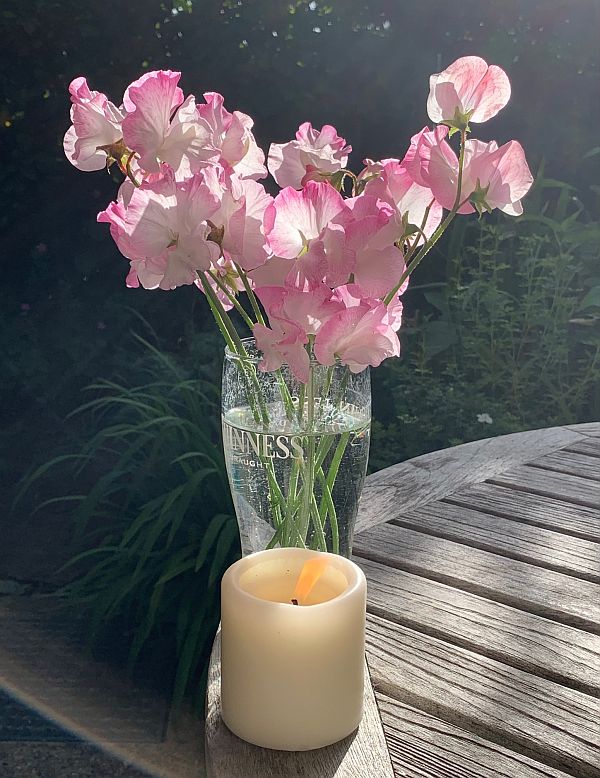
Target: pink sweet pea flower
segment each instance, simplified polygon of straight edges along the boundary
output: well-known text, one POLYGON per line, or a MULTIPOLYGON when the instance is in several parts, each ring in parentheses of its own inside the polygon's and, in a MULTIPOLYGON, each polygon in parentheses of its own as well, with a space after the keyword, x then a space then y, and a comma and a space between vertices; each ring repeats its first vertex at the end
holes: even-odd
POLYGON ((318 180, 345 167, 352 148, 337 133, 336 128, 325 124, 319 132, 308 122, 304 122, 299 128, 296 134, 296 140, 283 144, 271 144, 268 157, 268 170, 281 188, 288 187, 299 189, 309 180, 318 180))
POLYGON ((213 192, 220 202, 219 208, 210 219, 217 229, 222 231, 221 245, 225 258, 235 262, 248 272, 264 264, 271 254, 263 229, 263 219, 266 208, 272 203, 273 199, 265 190, 263 185, 252 179, 241 179, 237 176, 218 167, 205 170, 205 177, 213 192))
POLYGON ((397 217, 396 210, 387 203, 369 194, 364 193, 346 201, 347 211, 339 215, 336 220, 325 233, 325 239, 329 238, 331 248, 328 253, 328 267, 327 282, 332 286, 344 285, 352 274, 356 283, 365 297, 379 297, 387 293, 399 279, 404 269, 403 253, 393 244, 402 234, 401 224, 397 217), (338 240, 337 245, 333 249, 332 232, 338 240))
POLYGON ((477 123, 484 122, 496 115, 509 102, 511 91, 510 82, 505 72, 496 65, 489 66, 481 57, 469 56, 458 59, 443 71, 430 77, 430 91, 427 103, 427 109, 430 119, 436 123, 454 120, 457 113, 468 121, 477 123))
POLYGON ((272 286, 260 287, 255 290, 266 311, 272 326, 276 319, 292 322, 296 325, 307 335, 313 335, 317 333, 322 325, 333 315, 344 308, 343 303, 337 298, 332 296, 332 291, 326 284, 322 283, 310 289, 299 289, 282 286, 272 286))
POLYGON ((412 136, 410 146, 401 163, 409 176, 416 184, 427 189, 431 189, 431 178, 429 174, 429 166, 432 152, 435 148, 436 153, 440 153, 447 159, 449 166, 453 167, 456 156, 454 151, 445 139, 449 131, 448 126, 439 126, 431 130, 426 126, 418 133, 412 136))
POLYGON ((85 78, 79 77, 73 80, 69 87, 72 102, 71 113, 72 126, 66 132, 63 143, 65 153, 71 164, 83 171, 94 171, 106 167, 108 155, 101 147, 116 144, 122 137, 121 123, 123 119, 123 113, 102 93, 90 90, 85 78))
POLYGON ((128 287, 140 284, 147 289, 172 289, 180 285, 194 283, 198 272, 208 270, 220 255, 219 245, 208 239, 212 229, 208 222, 218 207, 219 201, 210 190, 201 172, 184 182, 176 183, 173 174, 153 183, 146 182, 132 193, 127 205, 122 201, 112 202, 98 217, 98 221, 110 223, 112 236, 122 254, 131 260, 131 270, 127 280, 128 287))
POLYGON ((210 146, 208 132, 198 123, 195 101, 192 95, 185 99, 178 85, 181 73, 170 71, 151 71, 129 85, 124 96, 124 105, 127 115, 123 121, 123 137, 126 146, 139 154, 139 166, 147 173, 159 173, 161 162, 166 162, 172 167, 178 179, 188 177, 209 161, 217 158, 217 152, 210 146))
MULTIPOLYGON (((430 237, 440 223, 443 213, 441 206, 436 202, 430 189, 415 182, 406 169, 398 160, 386 160, 381 166, 378 176, 368 181, 365 187, 364 194, 376 197, 392 206, 396 214, 396 220, 399 225, 410 224, 422 228, 425 236, 430 237), (429 207, 427 219, 424 218, 429 207)), ((418 243, 424 242, 424 236, 420 235, 416 237, 418 243)))
POLYGON ((309 250, 312 242, 319 237, 332 219, 347 209, 342 197, 329 183, 309 181, 300 192, 290 187, 282 189, 265 211, 264 224, 265 233, 270 247, 277 256, 289 259, 295 259, 309 250))
POLYGON ((305 346, 308 339, 302 328, 290 321, 275 319, 271 324, 271 328, 258 324, 254 324, 253 331, 256 344, 263 356, 259 366, 264 371, 273 371, 279 369, 283 364, 287 363, 293 375, 302 383, 308 383, 310 361, 305 346))
POLYGON ((357 292, 351 288, 336 290, 338 294, 349 306, 333 316, 321 327, 315 338, 314 351, 317 360, 324 365, 333 365, 337 358, 354 373, 360 372, 368 366, 376 367, 387 357, 400 355, 400 344, 392 323, 396 323, 396 314, 391 315, 386 306, 380 301, 356 297, 357 292))
POLYGON ((223 96, 215 92, 208 92, 203 95, 206 103, 197 105, 198 121, 211 148, 222 165, 231 167, 237 175, 243 178, 259 179, 266 177, 264 152, 259 148, 252 132, 253 120, 247 115, 238 111, 231 113, 225 109, 223 96))
MULTIPOLYGON (((529 190, 533 182, 533 177, 527 164, 522 146, 516 141, 511 141, 501 147, 494 141, 487 143, 473 139, 466 141, 465 150, 463 180, 461 191, 461 202, 470 197, 476 203, 480 210, 498 208, 509 215, 520 215, 523 211, 521 200, 529 190)), ((458 160, 455 154, 452 159, 438 148, 433 147, 428 168, 432 191, 442 206, 449 209, 453 206, 456 196, 458 176, 458 160)), ((467 202, 460 209, 461 214, 475 211, 471 202, 467 202)))
POLYGON ((270 256, 264 264, 249 272, 248 277, 253 282, 256 287, 269 286, 284 286, 286 277, 290 274, 290 261, 276 256, 270 256))

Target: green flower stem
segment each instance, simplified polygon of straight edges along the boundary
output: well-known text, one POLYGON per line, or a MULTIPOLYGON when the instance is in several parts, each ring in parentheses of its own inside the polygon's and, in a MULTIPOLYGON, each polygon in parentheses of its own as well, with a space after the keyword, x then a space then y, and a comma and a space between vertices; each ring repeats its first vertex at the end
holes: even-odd
POLYGON ((255 315, 258 323, 265 325, 266 323, 260 308, 255 294, 249 282, 245 271, 235 262, 233 262, 236 271, 241 279, 255 315))
POLYGON ((330 487, 323 473, 322 469, 317 470, 317 478, 321 486, 323 494, 319 507, 319 515, 321 523, 324 527, 329 512, 329 517, 332 539, 332 547, 331 551, 334 553, 339 553, 339 531, 336 508, 334 504, 330 487))
POLYGON ((250 318, 241 304, 236 298, 234 293, 232 293, 218 276, 217 274, 208 269, 207 273, 226 296, 235 309, 241 316, 248 327, 252 331, 255 323, 250 318))
POLYGON ((240 366, 243 374, 253 387, 254 393, 250 391, 248 395, 254 418, 258 422, 262 421, 263 425, 267 426, 269 422, 269 416, 253 365, 244 363, 244 358, 248 359, 248 355, 241 339, 217 295, 205 276, 199 275, 201 282, 217 324, 223 333, 231 351, 240 357, 240 366), (260 416, 257 420, 255 411, 256 409, 252 399, 257 403, 260 416))
POLYGON ((323 551, 327 551, 327 544, 324 529, 324 525, 321 518, 315 495, 313 490, 311 493, 311 514, 315 531, 314 538, 318 550, 323 551))
POLYGON ((306 458, 303 475, 303 491, 304 497, 301 509, 300 524, 303 538, 306 538, 310 521, 311 509, 311 498, 314 491, 315 447, 315 442, 313 433, 314 423, 314 369, 312 365, 309 368, 309 378, 306 386, 307 402, 307 433, 306 458))
POLYGON ((416 268, 441 237, 458 212, 459 208, 463 205, 465 201, 461 201, 463 173, 464 167, 464 158, 466 138, 466 131, 461 129, 461 144, 459 158, 459 165, 457 185, 457 190, 454 204, 451 210, 429 239, 406 268, 394 289, 384 298, 384 302, 387 306, 392 301, 404 282, 416 268))

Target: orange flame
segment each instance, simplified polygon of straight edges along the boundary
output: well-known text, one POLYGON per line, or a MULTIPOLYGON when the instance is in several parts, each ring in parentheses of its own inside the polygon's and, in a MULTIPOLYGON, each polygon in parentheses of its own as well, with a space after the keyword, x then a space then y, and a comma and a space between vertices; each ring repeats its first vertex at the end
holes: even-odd
POLYGON ((327 559, 318 556, 310 559, 305 563, 298 578, 292 599, 296 599, 300 603, 304 602, 307 598, 315 585, 324 572, 328 564, 327 559))

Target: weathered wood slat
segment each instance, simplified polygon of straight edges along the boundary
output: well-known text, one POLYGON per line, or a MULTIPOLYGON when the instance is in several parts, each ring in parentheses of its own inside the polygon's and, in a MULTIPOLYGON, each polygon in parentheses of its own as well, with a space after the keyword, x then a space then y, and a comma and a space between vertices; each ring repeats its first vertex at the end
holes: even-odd
POLYGON ((367 651, 375 688, 400 701, 443 719, 538 761, 582 778, 600 778, 600 700, 526 673, 477 654, 414 631, 375 616, 369 616, 367 630, 367 651))
POLYGON ((600 632, 600 586, 596 584, 522 562, 390 524, 384 524, 360 534, 355 541, 354 550, 357 555, 420 575, 520 608, 567 623, 596 633, 600 632))
MULTIPOLYGON (((357 532, 387 520, 389 514, 400 506, 405 510, 443 498, 468 485, 482 482, 515 466, 532 460, 544 454, 578 442, 586 437, 578 425, 513 434, 477 441, 424 455, 388 468, 369 476, 364 489, 357 521, 357 532)), ((591 430, 600 429, 599 425, 582 425, 589 435, 591 430)))
POLYGON ((381 713, 384 729, 396 775, 408 778, 497 778, 573 778, 562 772, 447 723, 416 708, 403 704, 384 694, 376 692, 377 699, 381 713))
POLYGON ((600 695, 600 637, 418 576, 364 559, 356 559, 368 578, 368 606, 369 612, 464 647, 519 668, 590 693, 600 695))
POLYGON ((437 502, 390 518, 400 525, 500 554, 600 583, 600 544, 576 538, 491 515, 487 513, 442 502, 437 502))
POLYGON ((487 483, 465 488, 446 498, 444 502, 483 511, 493 515, 516 520, 594 541, 600 541, 600 507, 596 509, 567 503, 550 498, 487 483))
POLYGON ((577 443, 572 443, 561 450, 564 451, 572 451, 576 454, 585 454, 589 457, 600 457, 600 438, 587 438, 577 443))
POLYGON ((600 422, 589 422, 575 425, 567 425, 565 428, 569 430, 574 431, 584 436, 589 436, 600 437, 600 422))
POLYGON ((355 734, 334 745, 313 751, 295 752, 283 752, 260 748, 245 742, 229 731, 222 721, 220 713, 220 633, 218 633, 213 646, 209 670, 205 732, 207 770, 209 778, 285 778, 293 776, 300 778, 363 778, 370 776, 380 778, 394 778, 394 775, 377 705, 371 684, 368 669, 365 667, 365 711, 362 722, 355 734))
MULTIPOLYGON (((541 468, 546 470, 569 474, 595 481, 600 481, 600 458, 587 455, 571 451, 564 451, 562 450, 549 453, 529 463, 531 467, 541 468)), ((600 457, 600 448, 598 451, 600 457)))
POLYGON ((600 484, 589 480, 571 475, 546 471, 531 466, 523 465, 508 470, 489 479, 489 482, 499 485, 505 485, 532 493, 550 497, 593 508, 600 509, 600 484))
POLYGON ((568 445, 564 450, 596 457, 600 457, 600 438, 588 438, 575 443, 568 445))

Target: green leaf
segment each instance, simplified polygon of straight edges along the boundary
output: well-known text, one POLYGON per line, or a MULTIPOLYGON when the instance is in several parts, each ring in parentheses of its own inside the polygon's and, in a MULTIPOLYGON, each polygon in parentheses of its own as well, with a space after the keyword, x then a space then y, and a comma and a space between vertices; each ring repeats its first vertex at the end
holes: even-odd
POLYGON ((232 546, 238 535, 238 528, 236 523, 232 521, 225 524, 219 536, 215 549, 210 568, 208 578, 208 587, 211 588, 224 572, 225 562, 230 554, 232 546))
POLYGON ((195 560, 194 571, 198 572, 205 563, 210 553, 212 552, 214 543, 226 522, 235 522, 228 514, 217 514, 212 519, 202 539, 202 543, 195 560))

